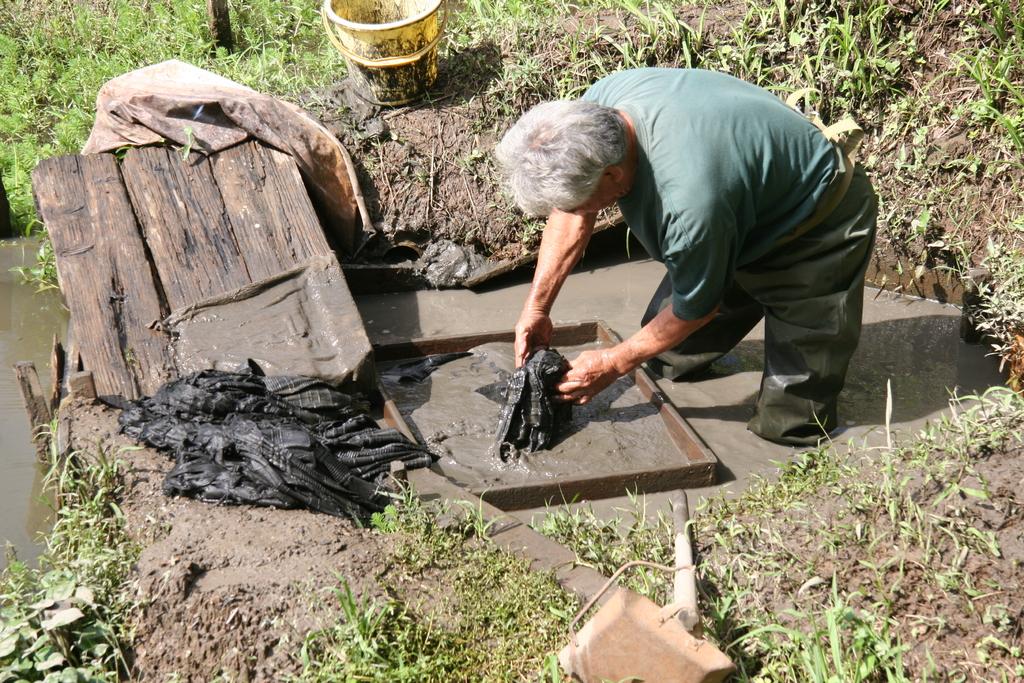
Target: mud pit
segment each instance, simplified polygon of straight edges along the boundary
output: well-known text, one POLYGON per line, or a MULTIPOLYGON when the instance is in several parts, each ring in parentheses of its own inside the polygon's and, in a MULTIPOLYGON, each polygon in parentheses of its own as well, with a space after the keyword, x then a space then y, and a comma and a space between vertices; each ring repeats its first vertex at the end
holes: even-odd
MULTIPOLYGON (((554 447, 502 463, 493 446, 507 379, 514 368, 512 344, 498 342, 474 347, 471 355, 440 366, 431 376, 419 383, 403 382, 384 371, 381 382, 421 441, 428 444, 441 458, 435 467, 461 486, 474 489, 555 479, 567 476, 598 476, 628 470, 651 470, 681 457, 667 435, 656 407, 646 400, 630 378, 621 378, 586 406, 573 406, 571 421, 561 426, 554 447)), ((569 360, 596 344, 559 348, 569 360)))

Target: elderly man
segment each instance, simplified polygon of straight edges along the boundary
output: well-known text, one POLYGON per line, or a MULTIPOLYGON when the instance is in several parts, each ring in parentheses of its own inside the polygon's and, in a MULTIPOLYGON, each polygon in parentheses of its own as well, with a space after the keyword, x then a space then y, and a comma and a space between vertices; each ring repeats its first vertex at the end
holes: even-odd
POLYGON ((526 213, 548 216, 533 283, 516 327, 516 361, 521 365, 533 349, 548 345, 552 328, 549 313, 563 283, 582 255, 592 233, 597 212, 617 202, 631 230, 653 258, 666 264, 667 272, 643 316, 641 330, 616 347, 580 353, 558 387, 562 400, 585 403, 617 378, 644 363, 664 377, 678 379, 699 373, 737 344, 763 317, 765 321, 765 368, 750 430, 768 440, 796 445, 812 444, 837 426, 837 398, 860 333, 864 274, 872 251, 878 203, 866 175, 808 119, 765 90, 726 75, 701 70, 641 69, 614 73, 593 85, 580 101, 546 102, 528 111, 504 137, 496 150, 509 190, 526 213))

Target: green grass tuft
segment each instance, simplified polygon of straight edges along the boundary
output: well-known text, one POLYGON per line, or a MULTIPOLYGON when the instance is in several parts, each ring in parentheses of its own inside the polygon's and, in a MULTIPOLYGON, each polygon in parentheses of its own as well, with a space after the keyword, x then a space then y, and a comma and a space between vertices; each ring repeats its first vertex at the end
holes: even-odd
POLYGON ((405 600, 397 595, 374 599, 357 599, 345 583, 336 593, 344 616, 335 627, 309 634, 298 655, 303 667, 300 681, 433 681, 468 680, 481 681, 562 680, 552 674, 553 655, 567 639, 567 625, 577 609, 577 601, 562 590, 550 575, 530 571, 527 562, 495 548, 483 538, 487 528, 476 509, 426 504, 410 497, 400 507, 391 507, 373 518, 374 528, 395 538, 390 576, 403 575, 423 589, 405 600))

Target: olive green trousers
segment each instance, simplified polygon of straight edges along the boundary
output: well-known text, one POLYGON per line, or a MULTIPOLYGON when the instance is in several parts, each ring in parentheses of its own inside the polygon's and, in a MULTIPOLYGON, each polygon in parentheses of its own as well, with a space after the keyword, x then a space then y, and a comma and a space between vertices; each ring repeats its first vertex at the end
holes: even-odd
MULTIPOLYGON (((765 345, 764 370, 754 415, 747 428, 767 440, 794 445, 813 445, 837 426, 837 398, 844 384, 849 362, 859 340, 862 319, 864 275, 872 253, 877 217, 877 198, 863 169, 857 165, 850 187, 840 204, 826 219, 803 235, 776 248, 763 257, 738 269, 715 318, 675 348, 647 362, 650 370, 657 375, 675 380, 698 374, 740 342, 761 319, 765 318, 765 345)), ((642 321, 644 325, 671 303, 672 286, 667 274, 652 299, 642 321)))

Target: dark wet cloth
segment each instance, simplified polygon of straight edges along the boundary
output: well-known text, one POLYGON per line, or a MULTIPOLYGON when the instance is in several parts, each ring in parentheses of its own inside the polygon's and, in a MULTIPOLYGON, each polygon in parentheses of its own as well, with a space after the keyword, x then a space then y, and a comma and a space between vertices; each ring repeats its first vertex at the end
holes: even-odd
POLYGON ((556 392, 555 387, 569 368, 569 363, 559 352, 547 348, 535 352, 522 367, 516 369, 509 379, 498 425, 495 448, 503 461, 513 458, 521 451, 530 452, 548 448, 553 442, 559 426, 571 418, 571 404, 557 403, 551 399, 556 392))
POLYGON ((266 377, 252 373, 231 373, 207 370, 165 384, 155 395, 132 403, 119 418, 123 433, 148 445, 172 452, 176 463, 164 482, 164 493, 213 501, 291 508, 305 507, 330 514, 361 518, 386 506, 388 498, 380 485, 393 460, 402 460, 409 469, 429 465, 433 456, 392 429, 381 429, 350 396, 317 379, 305 377, 266 377))
POLYGON ((471 352, 454 352, 450 353, 432 355, 418 360, 402 363, 391 367, 383 372, 382 376, 395 379, 402 383, 421 382, 431 375, 438 367, 449 362, 472 355, 471 352))

